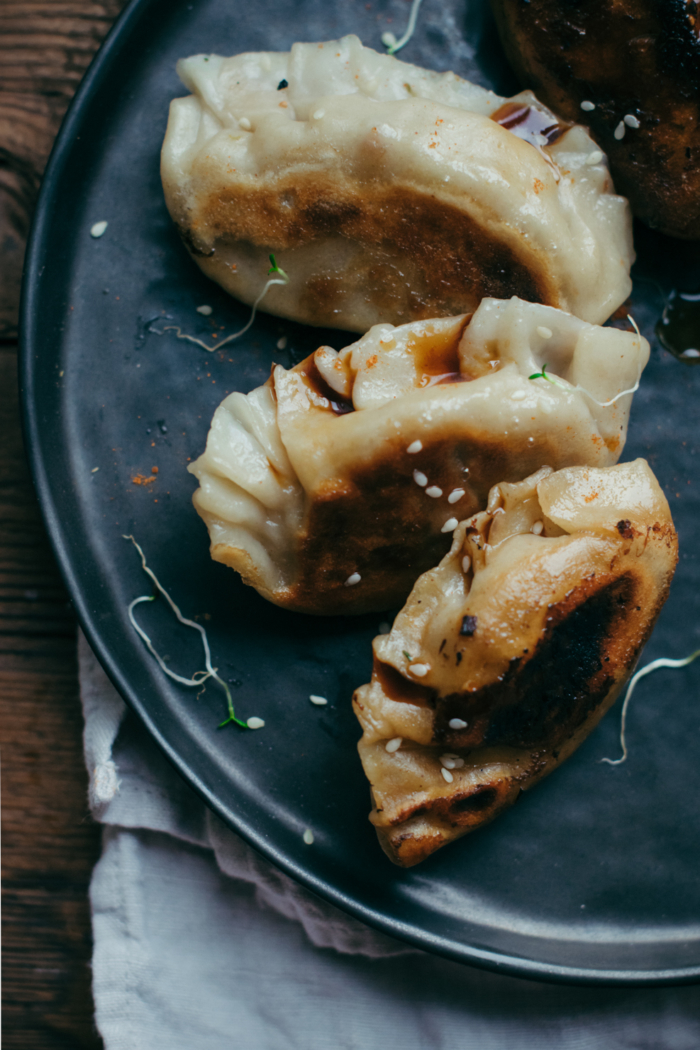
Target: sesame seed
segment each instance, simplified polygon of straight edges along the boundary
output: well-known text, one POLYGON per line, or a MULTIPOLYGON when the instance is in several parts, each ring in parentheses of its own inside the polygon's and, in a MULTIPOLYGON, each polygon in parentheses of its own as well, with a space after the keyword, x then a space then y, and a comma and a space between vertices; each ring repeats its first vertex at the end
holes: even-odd
POLYGON ((263 728, 265 726, 265 722, 263 719, 256 716, 252 716, 248 718, 246 723, 248 728, 254 730, 263 728))
POLYGON ((543 532, 544 526, 543 521, 539 520, 532 525, 530 532, 535 535, 539 535, 543 532))
POLYGON ((458 522, 458 518, 452 517, 445 522, 441 529, 441 533, 446 533, 453 532, 457 528, 458 522))
POLYGON ((92 225, 90 230, 90 234, 93 238, 97 239, 101 237, 105 232, 108 225, 108 221, 99 221, 92 225))
POLYGON ((251 123, 249 119, 245 117, 239 118, 239 126, 244 130, 251 130, 251 123))
POLYGON ((406 450, 408 454, 415 454, 421 451, 423 447, 422 443, 419 439, 410 444, 406 450))
POLYGON ((390 740, 386 743, 385 748, 386 752, 393 754, 400 748, 402 741, 402 737, 397 737, 390 740))
POLYGON ((585 100, 580 103, 580 107, 583 111, 590 112, 595 109, 595 104, 591 101, 585 100))
POLYGON ((91 473, 95 473, 99 471, 99 467, 94 467, 96 468, 92 468, 91 473))
POLYGON ((430 669, 429 665, 420 663, 417 663, 409 666, 409 670, 413 675, 419 677, 425 677, 430 669))
POLYGON ((511 400, 518 402, 527 399, 527 392, 523 390, 515 390, 511 396, 511 400))
POLYGON ((471 557, 467 555, 462 558, 462 570, 465 574, 468 573, 471 567, 471 557))
POLYGON ((465 490, 460 488, 456 488, 449 494, 448 499, 448 504, 453 504, 459 501, 465 494, 465 490))
POLYGON ((629 127, 633 129, 639 129, 641 125, 640 126, 640 122, 636 116, 632 114, 628 114, 624 116, 624 123, 629 127))
POLYGON ((322 119, 323 118, 325 114, 325 110, 322 109, 316 110, 313 115, 313 119, 318 120, 322 119))
POLYGON ((413 479, 418 486, 424 487, 428 484, 428 479, 426 475, 421 471, 415 470, 413 473, 413 479))
POLYGON ((361 581, 361 576, 359 573, 355 572, 348 577, 343 585, 347 587, 353 586, 357 584, 361 581))
POLYGON ((585 161, 586 165, 594 166, 598 164, 602 161, 604 156, 602 152, 598 150, 593 150, 587 157, 585 161))
POLYGON ((196 308, 196 312, 204 316, 209 316, 213 313, 213 308, 209 305, 204 304, 196 308))
POLYGON ((440 762, 444 768, 451 769, 455 768, 455 762, 459 760, 459 756, 447 753, 439 757, 440 762))
POLYGON ((467 728, 468 723, 460 718, 453 718, 448 723, 450 728, 456 730, 467 728))
POLYGON ((309 698, 312 704, 319 706, 327 705, 328 701, 327 699, 321 696, 311 694, 309 698))
POLYGON ((442 766, 441 771, 443 777, 446 782, 451 783, 453 782, 453 774, 449 770, 442 766))
POLYGON ((382 336, 381 336, 379 341, 381 346, 389 346, 393 345, 395 341, 394 336, 390 333, 386 333, 382 336))
POLYGON ((458 757, 453 760, 453 768, 462 768, 465 763, 465 759, 458 757))
POLYGON ((553 333, 548 327, 544 326, 538 326, 536 329, 537 334, 544 339, 548 339, 552 338, 553 333))
POLYGON ((684 350, 680 356, 684 358, 696 358, 700 357, 700 350, 689 348, 684 350))
POLYGON ((616 128, 614 132, 614 138, 619 141, 623 139, 625 134, 626 128, 624 121, 620 121, 616 128))
POLYGON ((283 336, 276 342, 277 349, 282 350, 286 349, 288 341, 287 336, 283 336))
POLYGON ((314 835, 310 828, 306 828, 303 834, 303 840, 306 845, 310 845, 314 843, 314 835))
POLYGON ((438 498, 443 495, 442 489, 437 486, 432 486, 426 489, 426 494, 432 498, 438 498))

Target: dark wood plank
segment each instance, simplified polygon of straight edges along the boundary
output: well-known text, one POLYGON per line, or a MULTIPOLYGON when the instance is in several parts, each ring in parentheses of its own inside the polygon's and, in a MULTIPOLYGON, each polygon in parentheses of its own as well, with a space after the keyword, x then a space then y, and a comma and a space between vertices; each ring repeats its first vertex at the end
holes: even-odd
POLYGON ((16 346, 19 287, 24 248, 43 169, 65 110, 93 55, 122 5, 122 0, 43 0, 43 2, 0 2, 0 449, 0 741, 2 748, 3 1044, 7 1050, 95 1050, 103 1045, 94 1027, 89 968, 91 940, 87 894, 90 876, 100 848, 100 829, 90 818, 87 803, 87 779, 82 760, 82 725, 76 667, 76 623, 44 530, 23 453, 16 390, 16 346))

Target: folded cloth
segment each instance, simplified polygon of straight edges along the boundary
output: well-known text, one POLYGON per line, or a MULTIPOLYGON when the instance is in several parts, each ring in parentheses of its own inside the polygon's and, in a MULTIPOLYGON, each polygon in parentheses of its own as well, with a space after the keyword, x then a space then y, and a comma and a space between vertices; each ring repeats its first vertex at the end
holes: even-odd
POLYGON ((561 987, 490 974, 417 951, 374 931, 311 894, 269 864, 216 818, 177 774, 112 687, 82 636, 79 653, 90 805, 94 816, 105 825, 103 851, 91 884, 94 940, 93 979, 96 1020, 107 1050, 435 1050, 459 1046, 471 1050, 692 1050, 700 1046, 700 997, 694 987, 643 990, 561 987))

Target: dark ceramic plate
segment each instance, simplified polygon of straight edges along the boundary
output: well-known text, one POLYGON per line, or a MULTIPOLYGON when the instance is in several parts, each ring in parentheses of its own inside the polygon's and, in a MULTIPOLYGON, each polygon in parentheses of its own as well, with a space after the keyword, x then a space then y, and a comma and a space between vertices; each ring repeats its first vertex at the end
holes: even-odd
MULTIPOLYGON (((384 29, 403 30, 409 6, 402 0, 228 3, 223 0, 134 0, 94 62, 67 117, 46 174, 28 256, 24 303, 23 401, 34 476, 52 539, 85 631, 110 676, 182 774, 218 814, 282 869, 322 896, 387 933, 455 959, 525 976, 585 982, 677 982, 700 977, 700 850, 697 669, 661 672, 641 685, 630 714, 628 763, 615 769, 598 763, 602 756, 619 754, 617 708, 570 761, 497 822, 409 871, 395 869, 380 851, 367 817, 370 797, 355 749, 359 731, 350 707, 351 692, 370 674, 370 642, 382 617, 314 619, 279 611, 242 585, 231 571, 209 561, 206 531, 189 503, 194 484, 184 466, 203 449, 211 415, 227 390, 250 390, 266 379, 272 359, 288 365, 324 341, 342 347, 344 337, 260 316, 246 339, 218 356, 159 333, 165 318, 200 336, 237 330, 249 313, 201 276, 180 245, 163 204, 157 163, 171 97, 184 93, 174 71, 177 58, 200 51, 287 50, 296 39, 324 40, 352 31, 377 48, 384 29), (149 587, 125 533, 133 533, 186 615, 206 618, 215 662, 233 685, 238 711, 266 719, 264 731, 217 730, 225 709, 222 694, 213 685, 200 697, 165 679, 127 622, 127 604, 149 587), (100 219, 110 222, 102 239, 91 239, 89 228, 100 219), (326 709, 309 704, 311 692, 330 698, 326 709), (201 303, 214 307, 210 319, 194 311, 201 303), (314 829, 315 845, 301 841, 306 827, 314 829)), ((627 457, 646 455, 666 488, 681 536, 682 556, 676 583, 645 657, 685 655, 698 645, 698 578, 696 426, 700 371, 674 359, 652 339, 665 288, 693 277, 690 250, 641 231, 634 313, 655 348, 634 407, 627 457)), ((403 53, 406 60, 456 72, 507 93, 514 89, 482 0, 426 0, 415 39, 403 53)), ((199 646, 155 605, 140 610, 160 650, 189 672, 201 666, 199 646)))

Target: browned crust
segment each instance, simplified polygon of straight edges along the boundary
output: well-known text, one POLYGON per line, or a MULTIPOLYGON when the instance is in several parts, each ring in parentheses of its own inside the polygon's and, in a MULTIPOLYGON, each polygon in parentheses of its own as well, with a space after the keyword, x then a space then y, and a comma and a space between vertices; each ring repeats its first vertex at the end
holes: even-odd
MULTIPOLYGON (((359 466, 342 487, 335 483, 314 495, 298 548, 298 575, 295 584, 285 594, 281 604, 315 614, 356 613, 391 607, 403 603, 419 575, 436 565, 451 547, 451 535, 440 532, 445 509, 435 500, 435 521, 425 515, 425 493, 411 481, 414 464, 405 454, 405 439, 382 445, 373 459, 359 466), (344 581, 361 566, 362 589, 344 588, 344 581)), ((495 477, 516 482, 545 462, 558 462, 557 450, 542 440, 505 450, 502 441, 494 440, 492 435, 464 432, 463 446, 452 438, 436 441, 422 450, 420 467, 445 493, 458 486, 466 490, 457 508, 461 519, 467 518, 484 506, 495 477), (463 469, 467 459, 470 465, 468 478, 463 469), (512 474, 513 463, 518 463, 517 477, 512 474)))
POLYGON ((342 188, 317 173, 289 175, 273 189, 268 186, 225 188, 211 195, 183 239, 195 256, 241 242, 276 252, 332 237, 342 237, 361 246, 364 257, 357 274, 317 273, 310 278, 300 303, 300 311, 312 324, 334 324, 337 311, 349 293, 359 291, 376 306, 381 316, 400 322, 453 315, 475 309, 483 297, 506 299, 514 295, 528 301, 562 306, 557 282, 546 257, 530 244, 520 246, 514 232, 490 233, 476 218, 456 206, 406 184, 379 188, 367 183, 354 183, 348 179, 342 188), (347 286, 360 281, 357 289, 347 286))
POLYGON ((609 158, 617 190, 628 197, 635 213, 650 225, 676 237, 700 238, 700 43, 698 39, 697 6, 684 0, 620 0, 573 5, 569 0, 491 0, 504 47, 520 80, 560 116, 587 125, 609 158), (623 140, 616 140, 613 133, 626 113, 638 117, 640 129, 627 128, 623 140), (581 111, 580 102, 586 100, 596 103, 593 112, 581 111))
MULTIPOLYGON (((440 797, 405 807, 388 826, 376 828, 381 846, 393 862, 405 868, 416 864, 447 843, 487 824, 517 800, 521 790, 527 790, 562 763, 584 740, 618 696, 652 630, 668 594, 677 556, 677 539, 673 525, 656 525, 647 531, 647 540, 664 546, 672 552, 672 568, 661 582, 650 577, 640 556, 637 566, 627 563, 624 572, 592 575, 549 609, 545 629, 534 653, 518 658, 502 678, 475 693, 439 697, 431 690, 406 681, 389 667, 378 667, 378 674, 390 697, 426 705, 435 709, 433 742, 448 750, 506 746, 530 750, 529 765, 516 776, 485 779, 466 793, 447 789, 440 797), (456 716, 469 722, 467 730, 449 730, 448 721, 456 716)), ((629 522, 623 520, 621 534, 632 530, 629 522)))

